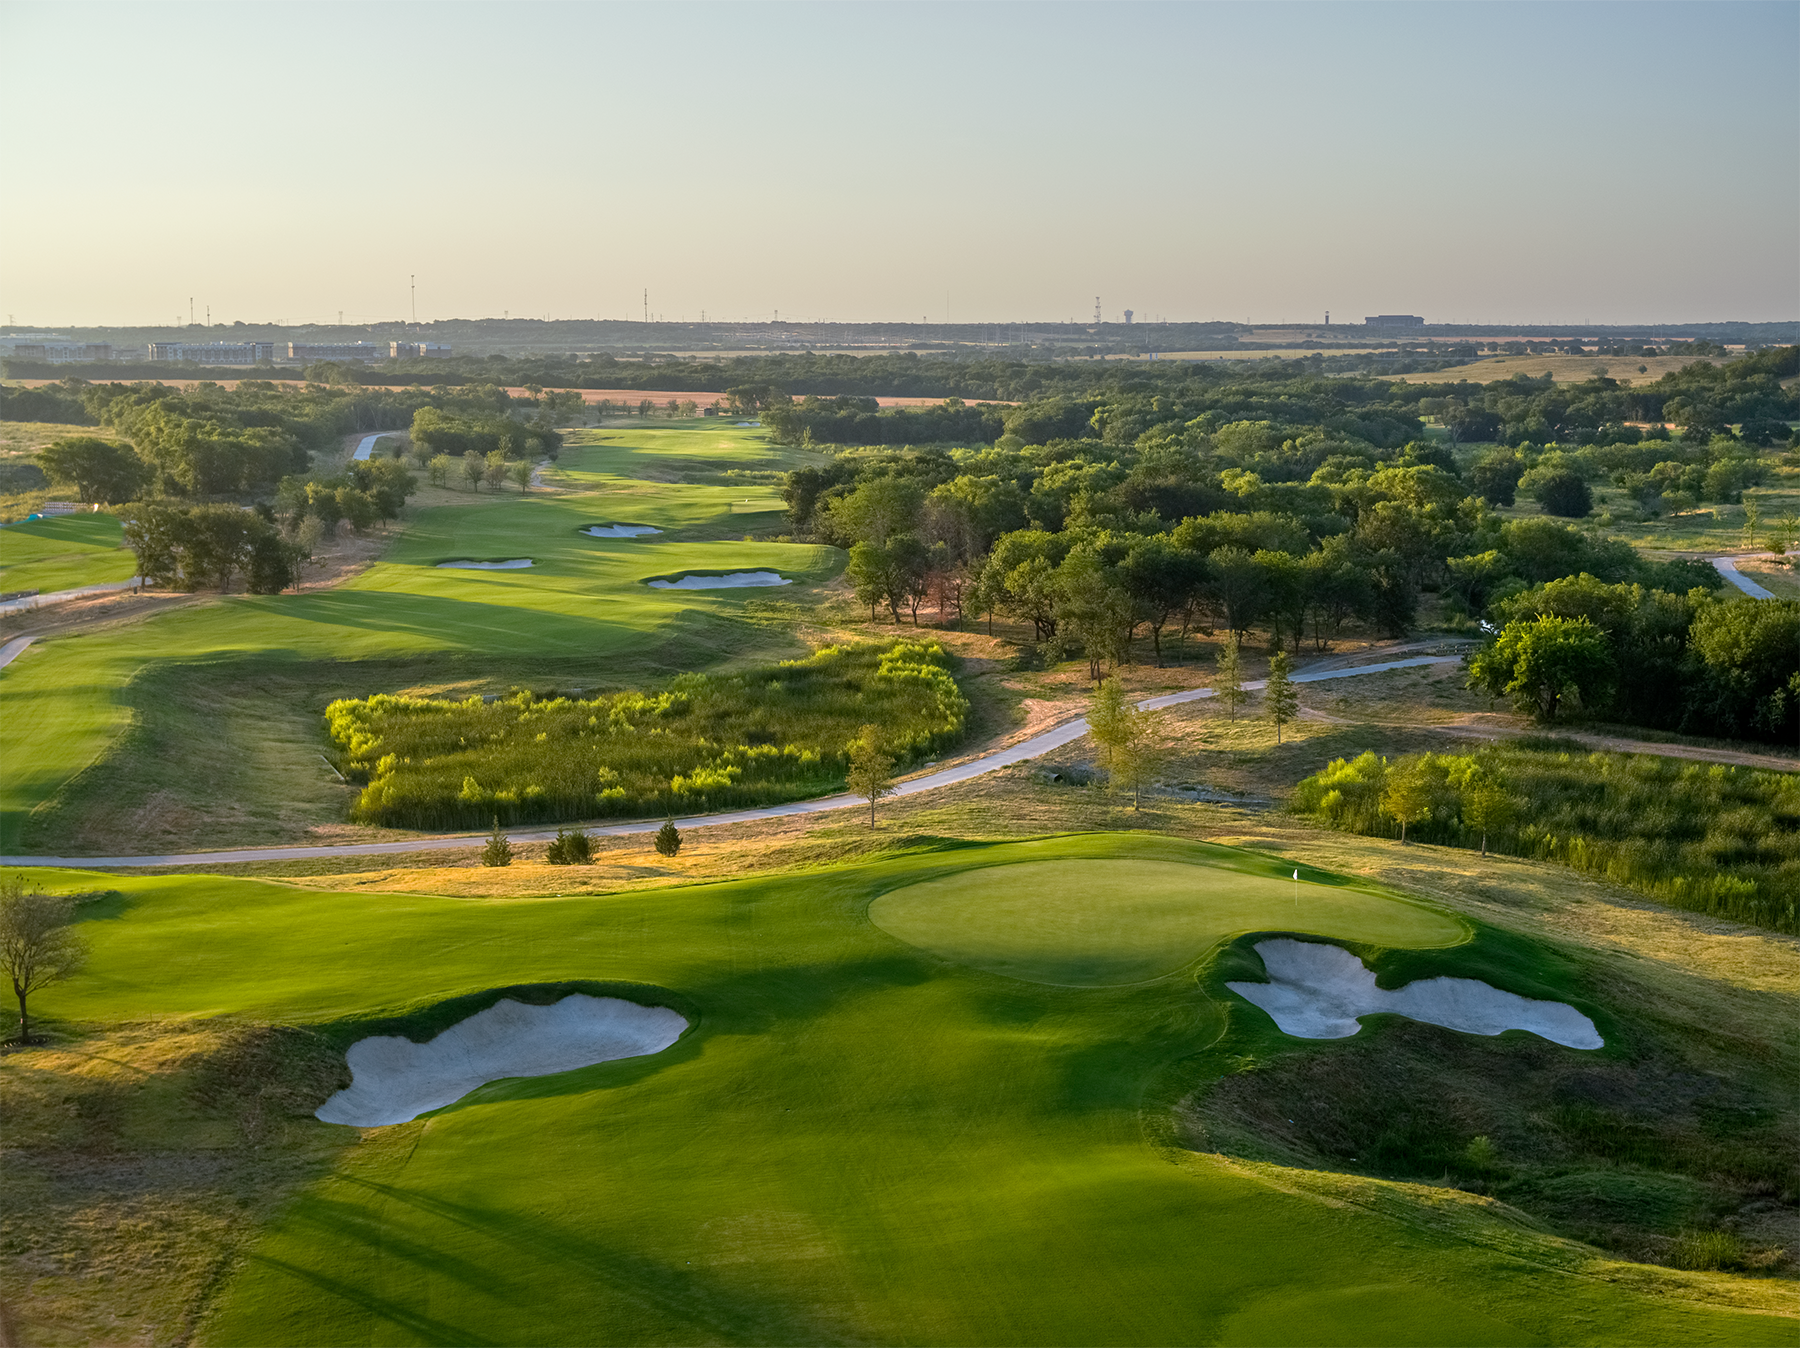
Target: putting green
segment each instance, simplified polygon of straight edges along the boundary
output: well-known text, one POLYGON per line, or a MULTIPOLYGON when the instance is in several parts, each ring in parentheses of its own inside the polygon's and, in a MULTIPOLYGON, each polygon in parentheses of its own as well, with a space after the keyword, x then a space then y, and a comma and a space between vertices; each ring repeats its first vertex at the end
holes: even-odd
MULTIPOLYGON (((513 983, 594 979, 670 990, 692 1011, 693 1031, 664 1053, 546 1077, 495 1082, 430 1117, 366 1135, 318 1122, 345 1147, 332 1173, 292 1195, 244 1259, 229 1264, 194 1341, 204 1344, 1179 1343, 1792 1343, 1794 1321, 1683 1301, 1670 1285, 1574 1276, 1520 1254, 1518 1228, 1497 1219, 1491 1241, 1285 1190, 1212 1157, 1173 1154, 1155 1141, 1170 1071, 1221 1032, 1223 1012, 1184 979, 1099 991, 998 980, 893 940, 864 919, 872 899, 960 874, 977 894, 1009 874, 1143 888, 1164 868, 1220 887, 1283 873, 1279 861, 1222 848, 1138 836, 1082 835, 662 890, 495 904, 420 895, 319 891, 253 880, 171 875, 43 874, 57 889, 118 891, 86 921, 94 952, 86 971, 39 994, 41 1016, 94 1023, 216 1015, 342 1028, 513 983)), ((1398 899, 1376 905, 1343 880, 1342 898, 1372 914, 1362 929, 1442 942, 1458 934, 1398 899)))
POLYGON ((883 895, 870 906, 869 919, 890 935, 949 960, 1027 982, 1074 987, 1122 986, 1162 977, 1187 965, 1225 937, 1244 931, 1277 929, 1407 948, 1450 945, 1465 939, 1466 930, 1451 917, 1405 901, 1344 886, 1247 870, 1239 860, 1208 866, 1157 860, 1072 858, 985 867, 919 883, 883 895))

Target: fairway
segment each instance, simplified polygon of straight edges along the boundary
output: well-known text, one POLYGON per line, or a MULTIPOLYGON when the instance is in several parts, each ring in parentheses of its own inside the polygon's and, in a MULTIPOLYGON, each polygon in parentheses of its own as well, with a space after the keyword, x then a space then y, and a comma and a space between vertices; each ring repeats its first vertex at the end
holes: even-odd
MULTIPOLYGON (((1033 874, 1045 899, 1067 882, 1180 893, 1187 882, 1232 888, 1229 914, 1184 929, 1187 952, 1233 924, 1281 925, 1271 860, 1218 847, 1125 835, 1091 835, 923 854, 881 863, 647 893, 511 902, 303 890, 251 880, 46 874, 61 889, 117 888, 94 921, 91 969, 40 997, 43 1016, 98 1022, 221 1016, 312 1026, 341 1048, 403 1016, 421 1041, 443 1025, 444 1003, 519 985, 588 981, 589 991, 676 1007, 694 1028, 663 1052, 543 1077, 495 1082, 420 1120, 362 1132, 296 1115, 294 1126, 339 1147, 328 1174, 304 1184, 220 1288, 195 1338, 200 1344, 767 1343, 1789 1343, 1792 1321, 1654 1296, 1520 1257, 1517 1228, 1494 1221, 1492 1238, 1444 1233, 1267 1183, 1238 1166, 1159 1141, 1188 1064, 1228 1028, 1221 1007, 1191 978, 1116 987, 1049 987, 942 962, 869 924, 872 900, 1033 874)), ((1485 939, 1448 916, 1321 874, 1302 896, 1316 928, 1342 895, 1343 928, 1404 945, 1485 939)))
POLYGON ((25 521, 0 528, 0 593, 34 589, 44 593, 130 579, 135 572, 135 557, 122 547, 121 523, 113 515, 80 514, 25 521))
POLYGON ((870 905, 870 920, 893 936, 952 961, 1028 982, 1075 987, 1125 986, 1164 976, 1185 967, 1230 934, 1275 928, 1373 944, 1414 948, 1452 944, 1465 938, 1467 929, 1444 913, 1338 884, 1297 881, 1231 855, 1211 866, 1144 860, 1074 859, 1026 862, 965 871, 887 893, 870 905))
MULTIPOLYGON (((230 594, 101 633, 47 639, 0 672, 0 754, 10 767, 0 785, 0 847, 67 845, 89 854, 95 837, 133 827, 143 801, 154 794, 165 808, 143 815, 143 841, 154 841, 160 818, 207 830, 213 844, 290 840, 344 815, 330 771, 320 760, 323 707, 334 698, 475 680, 480 687, 539 679, 562 687, 614 688, 729 662, 803 654, 789 632, 741 621, 745 602, 769 591, 656 589, 645 582, 669 574, 769 570, 793 580, 779 594, 801 599, 843 564, 838 550, 818 545, 743 541, 746 530, 770 531, 781 519, 781 500, 766 484, 740 484, 730 472, 760 477, 814 456, 770 446, 760 430, 711 426, 576 432, 546 479, 561 491, 439 492, 413 512, 380 561, 336 588, 267 596, 230 594), (660 532, 632 538, 602 538, 583 532, 601 520, 629 520, 660 532), (439 568, 443 561, 532 558, 531 568, 496 571, 439 568)), ((0 556, 35 587, 130 577, 134 563, 109 515, 47 520, 0 531, 0 556)))

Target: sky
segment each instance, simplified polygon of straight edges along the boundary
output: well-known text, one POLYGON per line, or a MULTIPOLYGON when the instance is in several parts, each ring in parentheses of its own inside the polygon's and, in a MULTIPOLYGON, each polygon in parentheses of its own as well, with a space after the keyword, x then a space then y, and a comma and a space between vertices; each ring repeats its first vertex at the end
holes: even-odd
POLYGON ((407 319, 416 275, 418 318, 637 318, 663 319, 1026 322, 1120 318, 1304 323, 1405 312, 1448 323, 1666 323, 1800 318, 1800 2, 1080 4, 39 3, 0 2, 0 80, 9 122, 0 172, 0 315, 16 328, 168 323, 210 310, 213 321, 366 322, 407 319))

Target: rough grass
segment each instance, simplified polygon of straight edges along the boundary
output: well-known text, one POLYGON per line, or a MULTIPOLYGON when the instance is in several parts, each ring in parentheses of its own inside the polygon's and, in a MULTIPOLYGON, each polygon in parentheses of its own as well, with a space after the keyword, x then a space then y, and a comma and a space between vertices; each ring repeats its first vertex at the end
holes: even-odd
POLYGON ((807 658, 728 675, 682 674, 660 693, 538 699, 525 692, 499 703, 389 697, 333 702, 326 717, 350 776, 368 782, 351 812, 360 821, 416 828, 476 827, 491 816, 508 823, 667 811, 683 813, 779 803, 829 792, 842 785, 850 743, 868 722, 879 726, 890 753, 904 766, 955 744, 964 734, 968 705, 948 671, 949 657, 934 643, 826 647, 807 658))
POLYGON ((129 579, 135 572, 135 556, 122 546, 122 529, 117 519, 109 514, 80 514, 15 523, 0 531, 0 593, 34 589, 44 593, 129 579))
POLYGON ((1340 759, 1297 785, 1293 808, 1350 831, 1399 835, 1399 825, 1388 815, 1383 786, 1409 771, 1423 773, 1430 783, 1431 813, 1408 828, 1411 838, 1478 848, 1484 833, 1467 818, 1469 790, 1459 785, 1461 772, 1473 770, 1508 793, 1517 816, 1486 834, 1489 849, 1553 860, 1630 885, 1665 903, 1793 933, 1797 930, 1796 910, 1800 905, 1800 778, 1794 774, 1641 755, 1568 752, 1560 742, 1527 740, 1469 755, 1430 755, 1389 764, 1370 750, 1352 762, 1340 759))

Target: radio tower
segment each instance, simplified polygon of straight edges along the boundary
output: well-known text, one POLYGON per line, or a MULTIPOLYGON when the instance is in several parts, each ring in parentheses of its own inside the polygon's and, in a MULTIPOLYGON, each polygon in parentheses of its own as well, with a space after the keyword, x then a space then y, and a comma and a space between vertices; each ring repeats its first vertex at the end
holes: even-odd
POLYGON ((1096 295, 1095 300, 1094 321, 1097 326, 1102 322, 1102 317, 1100 297, 1096 295))

